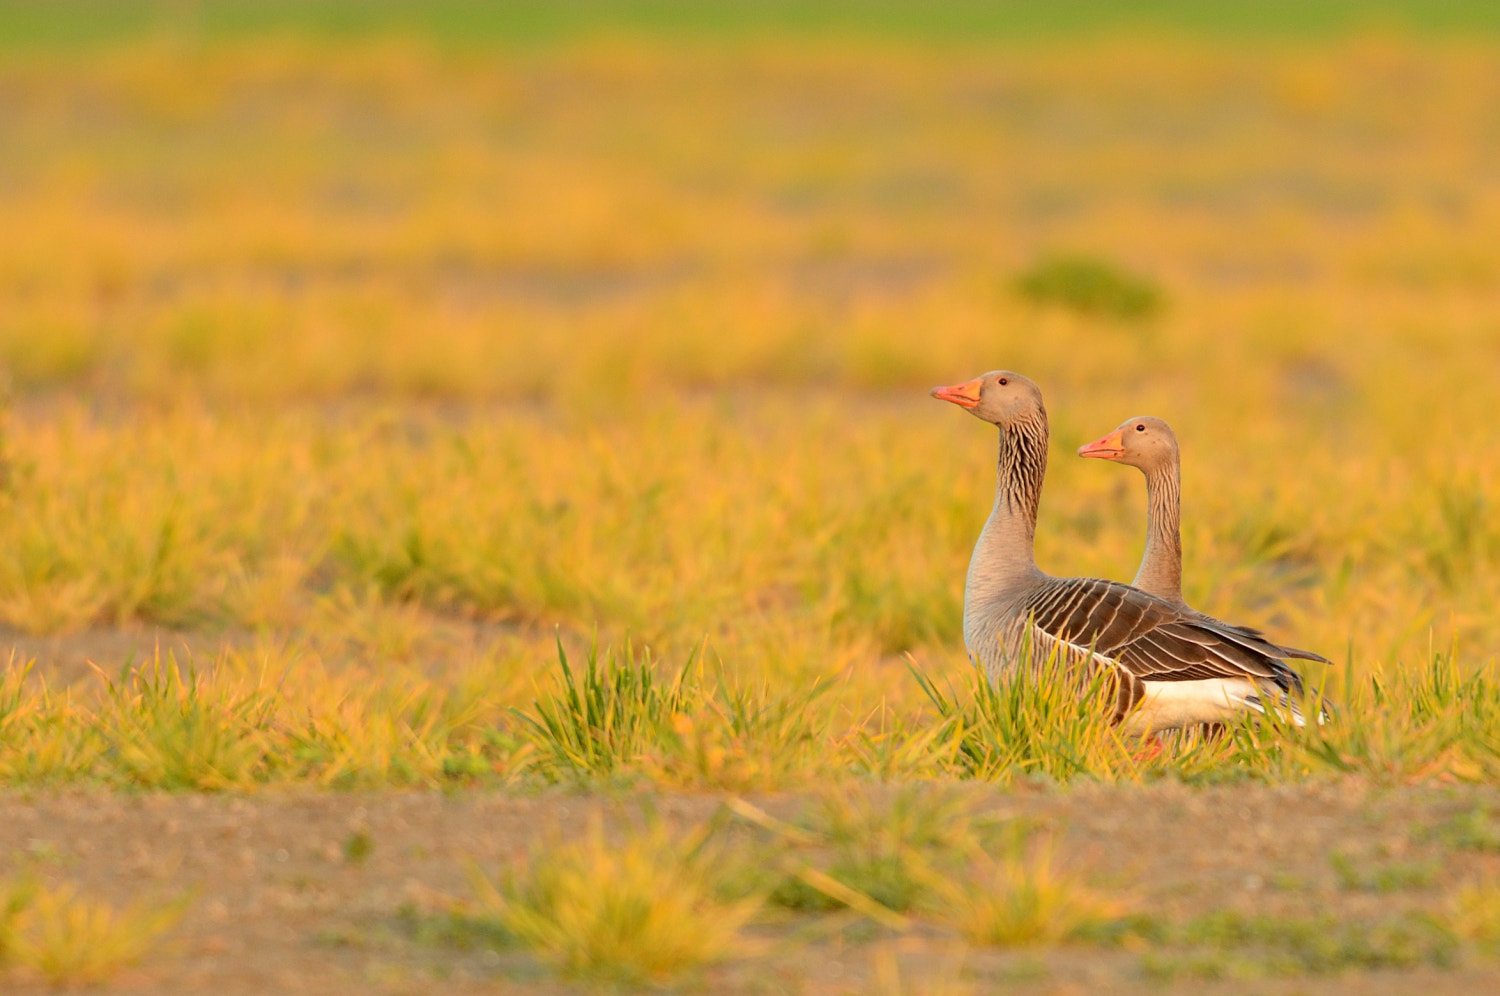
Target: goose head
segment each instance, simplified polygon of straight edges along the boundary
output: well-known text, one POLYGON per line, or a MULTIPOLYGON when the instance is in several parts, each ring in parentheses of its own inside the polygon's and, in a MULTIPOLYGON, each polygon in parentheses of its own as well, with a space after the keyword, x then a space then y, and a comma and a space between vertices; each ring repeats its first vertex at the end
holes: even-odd
POLYGON ((1029 379, 1010 370, 992 371, 970 381, 959 384, 934 388, 929 394, 933 397, 948 401, 968 410, 977 417, 1003 428, 1019 420, 1032 418, 1045 410, 1040 389, 1029 379))
POLYGON ((1146 472, 1167 464, 1177 458, 1178 446, 1174 432, 1164 420, 1149 415, 1126 420, 1110 433, 1079 448, 1078 456, 1103 459, 1134 466, 1146 472))

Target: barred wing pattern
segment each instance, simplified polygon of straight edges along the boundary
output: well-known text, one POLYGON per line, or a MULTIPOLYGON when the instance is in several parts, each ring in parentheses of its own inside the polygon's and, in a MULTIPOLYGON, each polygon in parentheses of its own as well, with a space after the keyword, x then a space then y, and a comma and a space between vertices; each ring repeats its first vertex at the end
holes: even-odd
POLYGON ((1273 644, 1280 657, 1320 662, 1331 665, 1332 661, 1315 652, 1283 645, 1273 644))
MULTIPOLYGON (((1236 627, 1192 615, 1126 584, 1091 578, 1049 578, 1032 592, 1022 610, 1039 634, 1062 645, 1067 652, 1111 662, 1137 683, 1236 678, 1273 684, 1284 692, 1301 693, 1301 678, 1275 656, 1281 648, 1236 627)), ((1122 690, 1122 707, 1137 698, 1140 690, 1122 690)))
POLYGON ((1212 626, 1228 631, 1236 636, 1252 642, 1265 653, 1278 658, 1310 660, 1327 664, 1333 664, 1327 658, 1314 652, 1271 642, 1263 631, 1254 628, 1225 623, 1195 610, 1193 617, 1195 621, 1200 621, 1212 626))

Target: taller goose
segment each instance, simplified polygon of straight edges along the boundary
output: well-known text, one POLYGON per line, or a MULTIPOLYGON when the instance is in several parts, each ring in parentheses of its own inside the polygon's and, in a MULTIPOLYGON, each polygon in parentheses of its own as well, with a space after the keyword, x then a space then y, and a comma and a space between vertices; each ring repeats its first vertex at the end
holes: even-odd
POLYGON ((1288 701, 1302 689, 1300 676, 1279 659, 1279 649, 1250 632, 1190 612, 1134 587, 1096 578, 1055 578, 1041 571, 1033 559, 1036 516, 1047 462, 1048 422, 1040 389, 1024 376, 1002 369, 957 385, 935 388, 931 395, 955 404, 999 428, 998 480, 994 506, 973 551, 965 587, 964 632, 966 646, 994 684, 1013 676, 1028 652, 1039 660, 1056 653, 1062 660, 1108 667, 1114 671, 1117 693, 1114 718, 1128 732, 1147 733, 1222 720, 1245 710, 1265 712, 1265 700, 1288 701))
MULTIPOLYGON (((1181 595, 1182 549, 1180 535, 1181 505, 1181 468, 1180 448, 1175 434, 1167 422, 1154 416, 1139 416, 1126 420, 1111 432, 1077 450, 1080 457, 1100 459, 1136 467, 1144 474, 1147 493, 1147 534, 1142 560, 1132 585, 1194 615, 1224 625, 1189 606, 1181 595)), ((1326 658, 1310 651, 1274 645, 1279 656, 1329 663, 1326 658)), ((1264 638, 1260 631, 1237 627, 1239 631, 1256 638, 1264 638)))

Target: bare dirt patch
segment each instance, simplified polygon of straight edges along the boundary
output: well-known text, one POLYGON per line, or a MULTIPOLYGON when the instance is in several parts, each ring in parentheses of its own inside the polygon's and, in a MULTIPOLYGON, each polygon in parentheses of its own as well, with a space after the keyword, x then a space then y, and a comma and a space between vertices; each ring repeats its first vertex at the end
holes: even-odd
MULTIPOLYGON (((467 867, 496 870, 549 833, 580 833, 597 811, 609 826, 638 820, 645 803, 673 824, 709 819, 722 804, 716 797, 548 792, 538 794, 270 792, 252 795, 134 795, 98 792, 10 793, 0 798, 0 874, 30 873, 121 903, 145 896, 195 896, 187 917, 160 951, 104 988, 117 993, 388 992, 570 992, 588 987, 560 979, 522 950, 442 937, 426 913, 469 894, 467 867)), ((1062 864, 1087 871, 1100 886, 1134 897, 1138 909, 1163 922, 1184 923, 1219 910, 1284 922, 1369 922, 1407 913, 1441 912, 1455 888, 1500 871, 1500 852, 1450 831, 1476 812, 1500 810, 1500 791, 1488 788, 1378 789, 1353 781, 1286 787, 1232 786, 1196 790, 1175 785, 999 792, 975 785, 971 802, 980 813, 1024 819, 1056 833, 1062 864)), ((1433 991, 1500 991, 1500 966, 1469 953, 1439 964, 1246 978, 1241 968, 1205 966, 1177 954, 1145 951, 1138 939, 1120 946, 1076 944, 1034 952, 955 952, 955 938, 925 925, 902 937, 852 920, 821 932, 793 917, 766 929, 757 955, 710 969, 687 985, 702 992, 872 992, 881 960, 898 965, 908 991, 921 991, 920 980, 955 970, 976 988, 1040 993, 1200 991, 1411 993, 1433 991)), ((794 820, 809 799, 789 794, 755 801, 774 816, 794 820)))

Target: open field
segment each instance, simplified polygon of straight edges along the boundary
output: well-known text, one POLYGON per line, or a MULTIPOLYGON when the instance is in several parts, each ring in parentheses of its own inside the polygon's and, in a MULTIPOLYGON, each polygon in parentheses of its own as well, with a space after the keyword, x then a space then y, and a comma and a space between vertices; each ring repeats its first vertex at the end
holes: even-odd
MULTIPOLYGON (((724 960, 682 974, 688 992, 911 993, 1489 992, 1500 978, 1487 946, 1496 942, 1497 797, 1492 788, 1377 792, 1348 783, 1280 787, 1088 786, 1064 792, 926 789, 903 800, 940 818, 947 838, 925 841, 911 824, 895 850, 859 843, 791 843, 703 795, 497 795, 493 793, 275 793, 253 796, 58 794, 8 798, 0 845, 32 873, 77 880, 114 901, 191 890, 194 912, 150 963, 120 973, 111 993, 588 992, 589 988, 520 951, 475 895, 474 873, 494 874, 539 840, 571 840, 602 813, 616 842, 639 830, 644 810, 678 833, 710 821, 742 862, 737 888, 760 888, 772 898, 724 960), (927 861, 951 871, 945 851, 969 835, 1001 835, 1016 825, 1053 838, 1058 876, 1085 878, 1117 915, 1067 944, 967 945, 927 861), (786 887, 798 865, 829 869, 902 907, 885 922, 811 901, 817 892, 786 887), (1475 919, 1475 894, 1486 898, 1489 919, 1475 919), (1200 822, 1215 832, 1181 832, 1200 822), (882 852, 905 861, 875 864, 882 852)), ((826 797, 782 795, 746 811, 801 826, 826 826, 826 797)), ((883 833, 899 825, 878 815, 903 805, 902 789, 855 793, 883 833)))
MULTIPOLYGON (((1004 949, 964 943, 933 886, 914 884, 909 926, 881 925, 846 910, 799 911, 786 888, 724 962, 685 974, 688 991, 829 993, 1318 992, 1380 993, 1489 991, 1500 979, 1500 967, 1444 924, 1468 923, 1455 894, 1496 871, 1496 824, 1482 841, 1454 831, 1500 809, 1494 790, 1371 792, 1354 785, 1203 789, 1157 786, 1009 793, 971 787, 940 804, 942 789, 917 797, 923 807, 939 808, 950 832, 965 812, 978 828, 1023 824, 1057 837, 1056 864, 1117 901, 1126 915, 1088 941, 1004 949), (1216 828, 1212 834, 1179 832, 1199 820, 1216 828)), ((30 800, 10 795, 0 845, 28 868, 85 882, 116 901, 193 889, 196 911, 155 959, 120 975, 111 992, 588 992, 524 955, 481 913, 468 868, 492 875, 538 838, 574 838, 597 812, 609 815, 616 839, 640 823, 643 801, 678 831, 714 819, 720 801, 695 794, 646 797, 406 793, 299 793, 247 796, 61 794, 30 800)), ((837 866, 839 848, 791 847, 748 820, 729 818, 719 832, 773 884, 783 865, 837 866)), ((782 796, 763 804, 769 816, 818 825, 818 799, 782 796)), ((911 845, 912 868, 939 851, 911 845)), ((877 790, 880 806, 899 805, 899 790, 877 790)))
POLYGON ((1495 985, 1500 758, 1500 238, 1500 32, 1485 6, 1388 4, 1359 24, 1339 4, 1274 5, 1253 32, 1162 0, 1131 25, 1088 25, 1068 3, 1042 18, 954 2, 926 20, 888 3, 854 26, 841 5, 769 6, 745 24, 713 5, 562 5, 529 19, 463 4, 117 5, 42 20, 25 4, 0 3, 0 362, 7 378, 0 476, 0 727, 0 970, 35 985, 55 886, 184 918, 134 967, 100 969, 121 991, 418 990, 438 984, 534 991, 640 981, 616 963, 567 963, 517 911, 541 901, 498 873, 509 860, 566 880, 565 856, 593 863, 586 812, 607 812, 610 835, 637 826, 642 867, 678 869, 691 920, 730 925, 663 978, 722 992, 1156 991, 1160 985, 1385 993, 1495 985), (1194 605, 1334 659, 1307 676, 1339 706, 1338 723, 1307 733, 1246 724, 1216 743, 1183 736, 1156 757, 1045 693, 976 698, 959 635, 964 568, 993 493, 993 430, 925 397, 927 388, 1004 366, 1026 372, 1046 391, 1054 436, 1037 556, 1051 573, 1130 578, 1140 551, 1144 503, 1138 474, 1076 459, 1072 451, 1135 413, 1168 418, 1184 445, 1185 595, 1194 605), (991 947, 954 926, 954 881, 1005 882, 1040 863, 1049 840, 1063 881, 1037 935, 991 947), (724 881, 646 832, 638 793, 680 834, 708 820, 724 881), (889 831, 903 892, 838 862, 889 831), (952 816, 953 834, 901 823, 903 806, 952 816), (581 848, 525 857, 554 827, 581 848), (863 804, 875 816, 832 830, 826 812, 863 804))

